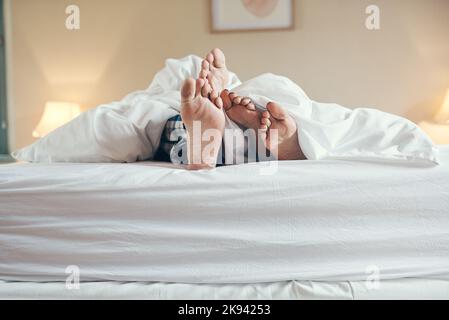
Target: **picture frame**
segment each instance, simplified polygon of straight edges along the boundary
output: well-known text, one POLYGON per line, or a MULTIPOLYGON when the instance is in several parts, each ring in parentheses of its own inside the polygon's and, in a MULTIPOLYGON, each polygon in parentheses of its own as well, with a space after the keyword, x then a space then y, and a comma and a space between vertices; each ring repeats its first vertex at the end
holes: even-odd
POLYGON ((210 9, 211 33, 238 32, 272 31, 293 30, 295 27, 295 0, 210 0, 210 9))

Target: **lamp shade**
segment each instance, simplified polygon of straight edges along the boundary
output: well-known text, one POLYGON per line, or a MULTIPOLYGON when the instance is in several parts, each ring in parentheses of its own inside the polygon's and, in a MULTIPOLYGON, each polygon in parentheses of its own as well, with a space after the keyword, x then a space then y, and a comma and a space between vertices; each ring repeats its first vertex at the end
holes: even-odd
POLYGON ((69 122, 75 118, 80 114, 80 106, 74 103, 60 102, 46 102, 45 109, 43 115, 39 123, 35 129, 32 134, 34 138, 41 138, 45 136, 52 131, 56 129, 69 122))
POLYGON ((449 124, 449 88, 446 94, 445 99, 442 106, 438 112, 436 116, 435 120, 440 123, 444 123, 449 124))

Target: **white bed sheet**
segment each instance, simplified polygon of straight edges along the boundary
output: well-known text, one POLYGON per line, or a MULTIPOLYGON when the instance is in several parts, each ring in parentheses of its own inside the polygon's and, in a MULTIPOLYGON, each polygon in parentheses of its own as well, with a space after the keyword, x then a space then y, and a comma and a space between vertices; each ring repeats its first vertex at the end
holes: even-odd
POLYGON ((209 284, 277 282, 296 280, 335 281, 363 281, 378 271, 381 280, 415 277, 449 279, 449 147, 441 147, 441 166, 429 168, 345 161, 282 162, 275 175, 260 175, 267 164, 254 164, 219 168, 213 171, 191 172, 165 165, 149 163, 125 164, 19 164, 0 166, 0 279, 18 281, 66 281, 66 266, 79 265, 82 281, 130 281, 209 284))
POLYGON ((0 281, 0 299, 13 299, 66 300, 70 299, 133 300, 267 300, 396 300, 449 300, 449 280, 409 279, 382 281, 377 288, 371 287, 367 282, 330 282, 292 281, 276 283, 244 284, 223 284, 219 285, 199 284, 156 283, 134 282, 103 282, 81 283, 79 289, 69 291, 64 283, 7 282, 0 281))

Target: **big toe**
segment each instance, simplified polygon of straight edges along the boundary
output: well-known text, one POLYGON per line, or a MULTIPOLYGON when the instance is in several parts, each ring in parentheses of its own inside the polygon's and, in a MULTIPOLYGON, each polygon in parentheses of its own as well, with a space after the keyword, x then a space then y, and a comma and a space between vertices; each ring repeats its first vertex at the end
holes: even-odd
POLYGON ((272 102, 271 102, 267 104, 267 109, 270 114, 275 120, 279 120, 280 121, 285 120, 288 116, 287 112, 286 111, 283 107, 276 103, 272 102))
POLYGON ((196 83, 194 79, 192 78, 188 78, 190 79, 185 80, 181 90, 181 101, 184 102, 188 102, 194 99, 195 97, 196 87, 196 83))
POLYGON ((214 58, 213 61, 214 66, 217 68, 225 68, 226 66, 226 61, 225 56, 222 50, 218 48, 214 48, 211 52, 214 58))

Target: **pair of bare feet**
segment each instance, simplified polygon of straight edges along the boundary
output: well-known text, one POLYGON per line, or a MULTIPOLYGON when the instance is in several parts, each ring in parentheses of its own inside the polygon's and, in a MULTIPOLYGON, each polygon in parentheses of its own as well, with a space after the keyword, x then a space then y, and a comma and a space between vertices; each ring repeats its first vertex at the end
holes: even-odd
POLYGON ((190 78, 184 82, 181 92, 181 115, 188 134, 188 168, 192 170, 211 168, 215 167, 217 163, 217 157, 220 151, 226 122, 225 112, 232 121, 245 128, 254 130, 266 149, 279 160, 304 160, 305 158, 299 144, 296 122, 286 111, 283 107, 273 102, 268 103, 265 112, 260 112, 250 98, 241 97, 225 89, 229 81, 230 76, 226 64, 225 54, 219 49, 213 49, 202 62, 202 69, 197 80, 190 78))

